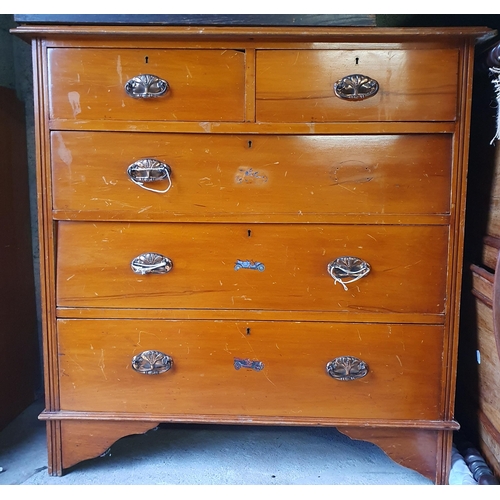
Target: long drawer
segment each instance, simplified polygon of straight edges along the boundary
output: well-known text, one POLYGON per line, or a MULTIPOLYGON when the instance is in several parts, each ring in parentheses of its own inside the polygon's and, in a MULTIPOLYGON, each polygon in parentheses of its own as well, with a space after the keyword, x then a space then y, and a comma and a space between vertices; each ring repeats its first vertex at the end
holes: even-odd
POLYGON ((277 322, 154 321, 143 320, 58 320, 59 370, 62 410, 136 412, 147 414, 258 415, 317 417, 404 419, 440 419, 440 383, 428 383, 441 379, 441 360, 443 345, 443 327, 430 325, 389 325, 277 322))
POLYGON ((319 225, 249 224, 211 224, 88 222, 59 222, 58 227, 57 272, 57 301, 59 306, 137 308, 192 308, 327 311, 413 312, 427 314, 444 314, 448 231, 446 226, 319 225), (132 262, 138 263, 146 274, 136 274, 132 269, 132 262), (337 273, 338 265, 347 267, 345 277, 337 273), (359 260, 343 261, 342 257, 352 257, 359 260), (165 273, 155 275, 155 266, 165 273), (330 263, 333 274, 328 273, 330 263))
POLYGON ((262 136, 132 133, 52 132, 53 210, 85 212, 94 218, 106 217, 110 211, 123 211, 129 220, 155 218, 172 219, 179 214, 197 217, 238 214, 264 215, 269 214, 448 214, 450 209, 450 182, 452 158, 452 138, 448 134, 323 136, 262 136), (140 175, 160 180, 138 184, 134 171, 130 175, 126 172, 145 159, 160 161, 171 169, 169 174, 157 167, 149 166, 140 175), (113 144, 113 154, 109 154, 109 144, 113 144))
POLYGON ((458 49, 388 50, 373 50, 361 47, 353 50, 262 50, 257 52, 256 75, 256 115, 258 121, 267 122, 281 121, 296 122, 363 121, 452 121, 456 119, 458 78, 458 49))
POLYGON ((49 87, 50 118, 88 120, 123 120, 240 121, 244 120, 245 95, 245 55, 243 51, 215 49, 204 50, 200 49, 185 50, 165 49, 94 49, 55 48, 47 50, 50 80, 49 87), (150 77, 157 77, 167 84, 160 83, 150 77))

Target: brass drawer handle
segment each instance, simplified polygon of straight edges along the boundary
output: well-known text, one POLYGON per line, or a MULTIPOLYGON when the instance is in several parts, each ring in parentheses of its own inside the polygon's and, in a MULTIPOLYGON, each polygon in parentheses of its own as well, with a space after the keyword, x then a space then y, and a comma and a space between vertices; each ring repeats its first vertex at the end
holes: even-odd
POLYGON ((371 268, 367 262, 359 258, 350 256, 342 256, 329 263, 327 267, 328 272, 334 280, 335 284, 340 283, 347 292, 348 289, 346 285, 362 278, 370 272, 371 268), (351 278, 346 282, 345 278, 351 278))
POLYGON ((334 359, 327 363, 326 368, 328 375, 337 380, 344 381, 348 381, 362 378, 366 376, 368 372, 368 365, 363 361, 355 357, 349 356, 342 356, 334 359))
POLYGON ((132 368, 137 372, 148 375, 155 375, 167 372, 172 368, 173 360, 170 356, 155 350, 147 350, 138 354, 132 358, 132 368))
POLYGON ((152 74, 140 74, 127 81, 125 85, 125 90, 130 97, 137 98, 152 98, 159 97, 166 93, 169 87, 168 82, 152 74))
POLYGON ((165 274, 171 271, 173 267, 173 262, 169 258, 157 253, 150 252, 144 253, 134 258, 131 262, 131 268, 134 273, 142 275, 149 274, 165 274))
POLYGON ((366 99, 375 95, 379 89, 379 85, 377 81, 367 76, 359 74, 354 74, 343 77, 334 84, 334 91, 336 96, 344 100, 357 101, 366 99))
POLYGON ((140 187, 146 190, 158 193, 166 193, 171 188, 172 184, 170 174, 171 176, 171 167, 165 163, 152 158, 145 158, 132 163, 127 169, 127 173, 131 181, 140 187), (144 183, 149 183, 166 180, 168 180, 168 185, 166 189, 162 190, 154 189, 144 186, 144 183))

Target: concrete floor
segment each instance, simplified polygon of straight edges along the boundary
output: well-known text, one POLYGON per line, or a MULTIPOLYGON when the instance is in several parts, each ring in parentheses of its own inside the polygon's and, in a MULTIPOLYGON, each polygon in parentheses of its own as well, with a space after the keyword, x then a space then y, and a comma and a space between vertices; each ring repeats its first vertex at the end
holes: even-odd
POLYGON ((83 462, 73 467, 62 477, 50 477, 47 472, 47 453, 45 437, 45 424, 36 418, 43 408, 42 402, 36 402, 0 433, 0 465, 4 470, 0 475, 0 485, 428 485, 432 483, 416 472, 396 464, 372 443, 351 440, 334 429, 309 427, 227 426, 201 425, 161 425, 155 430, 142 435, 129 436, 116 442, 105 456, 83 462))

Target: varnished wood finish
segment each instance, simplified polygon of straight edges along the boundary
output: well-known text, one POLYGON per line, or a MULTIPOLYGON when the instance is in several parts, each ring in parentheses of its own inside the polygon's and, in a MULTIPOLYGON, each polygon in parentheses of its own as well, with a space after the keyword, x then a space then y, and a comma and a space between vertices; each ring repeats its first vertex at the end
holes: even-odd
POLYGON ((472 292, 475 296, 481 299, 481 301, 488 305, 489 307, 493 307, 493 295, 494 279, 495 275, 489 272, 485 269, 475 265, 471 265, 472 275, 472 283, 473 287, 472 292))
POLYGON ((129 432, 119 427, 125 422, 136 422, 140 431, 159 421, 301 425, 338 425, 345 431, 378 444, 394 458, 441 484, 447 481, 452 431, 458 427, 453 418, 458 306, 461 272, 468 128, 474 39, 488 30, 464 28, 445 29, 174 27, 31 26, 17 28, 17 34, 34 38, 39 180, 47 407, 50 473, 59 474, 69 465, 102 452, 99 438, 81 446, 85 453, 75 452, 71 441, 85 441, 81 434, 110 435, 105 444, 129 432), (123 177, 127 166, 136 158, 155 154, 172 166, 172 189, 164 196, 146 192, 123 177), (125 101, 124 81, 147 68, 172 72, 172 91, 166 100, 125 101), (149 336, 164 349, 172 347, 178 360, 172 371, 157 377, 133 373, 128 363, 149 336), (370 374, 351 383, 335 381, 318 368, 337 342, 340 355, 366 356, 370 374), (346 103, 333 96, 333 82, 351 73, 365 74, 382 84, 378 93, 365 101, 346 103), (328 262, 344 254, 366 258, 373 270, 346 291, 325 272, 328 262), (130 262, 138 253, 162 251, 175 262, 170 274, 138 277, 130 269, 130 262), (230 361, 238 350, 245 358, 265 357, 263 371, 235 370, 230 361), (165 390, 179 393, 169 402, 147 385, 175 379, 165 390), (262 261, 266 270, 234 270, 235 259, 262 261), (331 404, 337 397, 349 404, 331 404))
POLYGON ((435 483, 446 483, 448 478, 441 472, 447 469, 443 465, 439 451, 442 446, 442 438, 443 432, 419 429, 402 429, 398 428, 386 429, 362 428, 354 427, 338 427, 339 430, 353 439, 370 441, 378 446, 390 457, 402 465, 415 470, 435 483))
POLYGON ((132 50, 112 50, 50 49, 47 53, 50 77, 49 100, 51 118, 66 119, 70 118, 104 120, 110 119, 129 120, 243 121, 244 116, 244 98, 245 56, 244 51, 232 50, 132 50), (152 98, 133 98, 126 93, 124 87, 128 80, 141 74, 152 74, 167 81, 170 88, 163 96, 152 98))
POLYGON ((480 363, 478 364, 479 396, 479 408, 488 418, 496 429, 500 430, 500 405, 498 399, 498 389, 500 386, 500 360, 494 334, 491 309, 480 300, 476 301, 478 331, 477 346, 480 358, 480 363))
POLYGON ((436 420, 443 417, 439 404, 439 384, 429 384, 427 380, 439 378, 443 328, 439 326, 297 323, 250 322, 103 320, 58 320, 58 329, 60 360, 61 410, 124 412, 179 415, 204 413, 211 415, 268 416, 334 418, 359 418, 365 414, 374 419, 407 419, 436 420), (326 363, 340 356, 354 356, 369 364, 369 373, 360 380, 336 381, 326 373, 326 363), (173 369, 158 375, 146 375, 135 372, 130 365, 132 357, 148 349, 158 350, 173 357, 173 369), (235 368, 234 359, 247 359, 263 362, 263 369, 235 368))
POLYGON ((489 466, 498 477, 500 470, 498 460, 500 448, 500 406, 498 402, 498 391, 500 387, 500 338, 497 325, 496 310, 499 301, 498 292, 498 280, 499 272, 498 268, 493 272, 476 265, 471 265, 472 277, 472 299, 465 303, 472 308, 468 316, 469 322, 463 324, 462 329, 468 334, 463 337, 464 344, 460 367, 462 399, 467 399, 467 409, 461 408, 461 412, 467 416, 467 432, 476 443, 489 466))
POLYGON ((492 271, 496 269, 497 265, 498 257, 500 249, 500 239, 489 236, 485 236, 483 240, 481 260, 483 265, 487 268, 492 271))
POLYGON ((405 50, 367 50, 364 46, 363 50, 301 50, 259 51, 257 56, 256 85, 257 120, 265 122, 283 121, 292 122, 363 121, 450 121, 455 119, 457 103, 458 50, 409 51, 405 50), (380 88, 374 96, 355 102, 341 99, 335 95, 333 88, 336 81, 353 74, 361 74, 377 81, 380 88))
MULTIPOLYGON (((449 191, 452 147, 450 135, 410 135, 262 136, 182 134, 167 135, 156 134, 62 132, 52 132, 51 147, 54 152, 52 170, 54 190, 54 210, 87 214, 90 219, 112 219, 115 211, 128 211, 128 219, 151 219, 175 221, 181 214, 191 219, 248 214, 255 216, 300 214, 306 217, 321 214, 448 214, 450 209, 449 191), (137 186, 126 175, 128 165, 144 157, 151 157, 168 164, 172 170, 172 188, 165 194, 152 193, 137 186), (108 145, 113 144, 114 154, 109 156, 108 145)), ((158 190, 165 189, 169 183, 165 180, 147 186, 158 190)))
MULTIPOLYGON (((62 441, 63 444, 60 451, 62 468, 67 469, 81 461, 96 457, 105 452, 116 440, 129 435, 145 433, 158 425, 158 423, 136 421, 130 422, 111 423, 106 421, 95 422, 81 421, 62 421, 61 425, 62 441)), ((61 475, 60 471, 57 475, 61 475)))
POLYGON ((412 43, 414 47, 434 43, 440 46, 459 45, 463 42, 474 42, 477 38, 494 36, 495 32, 487 27, 435 27, 431 28, 421 27, 416 28, 344 27, 302 27, 298 29, 292 26, 279 27, 199 26, 150 26, 146 28, 142 26, 68 26, 57 24, 53 25, 28 25, 20 26, 12 31, 19 36, 31 39, 37 37, 47 37, 51 42, 63 40, 72 44, 86 43, 81 37, 89 37, 91 43, 101 46, 106 43, 117 43, 122 45, 135 46, 137 41, 149 43, 164 38, 170 40, 193 41, 197 44, 206 40, 234 40, 264 45, 276 41, 284 43, 298 42, 321 43, 332 42, 343 43, 412 43), (128 37, 119 42, 120 37, 128 37))
POLYGON ((289 310, 330 311, 412 312, 442 314, 445 307, 445 270, 443 265, 447 252, 448 228, 439 226, 364 226, 296 225, 291 232, 285 225, 226 225, 139 223, 81 223, 61 222, 58 227, 57 304, 64 307, 178 308, 282 310, 284 300, 289 310), (330 262, 345 255, 354 256, 367 261, 372 269, 368 275, 344 288, 328 274, 327 267, 330 262), (147 252, 156 252, 171 259, 174 267, 169 273, 158 275, 137 275, 130 269, 133 258, 147 252), (234 269, 238 260, 262 263, 266 269, 234 269), (433 246, 422 246, 421 241, 433 241, 433 246))
POLYGON ((478 425, 479 445, 486 461, 491 468, 497 478, 500 477, 500 430, 494 426, 482 410, 478 409, 479 420, 478 425))

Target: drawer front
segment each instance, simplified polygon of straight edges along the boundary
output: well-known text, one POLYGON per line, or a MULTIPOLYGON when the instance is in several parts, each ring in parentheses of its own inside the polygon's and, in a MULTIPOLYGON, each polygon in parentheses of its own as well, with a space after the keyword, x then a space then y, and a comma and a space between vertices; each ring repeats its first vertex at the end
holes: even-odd
MULTIPOLYGON (((59 306, 147 308, 196 308, 286 310, 400 312, 439 314, 444 313, 448 231, 445 226, 357 226, 257 224, 196 224, 60 222, 58 226, 57 288, 59 306), (328 274, 328 264, 342 256, 353 256, 366 261, 371 267, 370 273, 345 288, 328 274), (173 268, 165 274, 134 274, 130 263, 137 257, 152 252, 171 259, 173 268)), ((144 258, 154 263, 159 260, 144 258)))
MULTIPOLYGON (((458 50, 451 49, 429 50, 361 50, 262 50, 257 52, 256 81, 256 112, 258 121, 267 122, 281 121, 286 122, 371 121, 451 121, 456 119, 458 78, 458 50), (362 75, 377 82, 378 90, 374 95, 358 100, 335 96, 334 85, 349 75, 362 75)), ((356 82, 352 80, 343 82, 344 94, 351 94, 356 82)), ((355 95, 363 95, 363 87, 355 95)))
MULTIPOLYGON (((58 320, 59 362, 62 410, 162 413, 175 415, 198 414, 260 415, 302 417, 374 418, 395 419, 440 419, 440 389, 443 328, 431 325, 383 325, 277 322, 152 321, 140 320, 58 320), (171 368, 166 372, 153 375, 141 373, 132 368, 132 358, 150 349, 171 357, 171 368), (355 358, 367 364, 366 376, 351 380, 341 380, 331 377, 326 370, 327 363, 341 357, 355 358)), ((345 367, 349 360, 338 360, 338 371, 345 367)), ((149 369, 146 363, 137 361, 137 369, 149 369)), ((358 366, 358 377, 365 372, 358 366)), ((166 364, 160 362, 162 369, 166 369, 166 364)))
POLYGON ((54 132, 51 136, 53 160, 54 209, 90 212, 94 218, 105 217, 109 211, 122 211, 129 219, 172 218, 179 214, 201 218, 209 216, 288 214, 417 214, 448 213, 450 208, 450 175, 453 138, 447 134, 336 136, 239 136, 184 134, 150 134, 98 132, 54 132), (168 165, 171 169, 169 177, 137 185, 127 173, 128 166, 145 158, 153 159, 168 165))
MULTIPOLYGON (((59 49, 48 49, 50 117, 55 119, 104 120, 221 121, 242 121, 244 117, 244 79, 245 53, 236 50, 114 49, 59 49), (162 95, 154 97, 134 97, 129 95, 125 88, 128 82, 140 75, 153 75, 167 82, 168 88, 162 95)), ((151 95, 162 90, 161 85, 145 83, 134 90, 138 94, 150 90, 151 95)))

